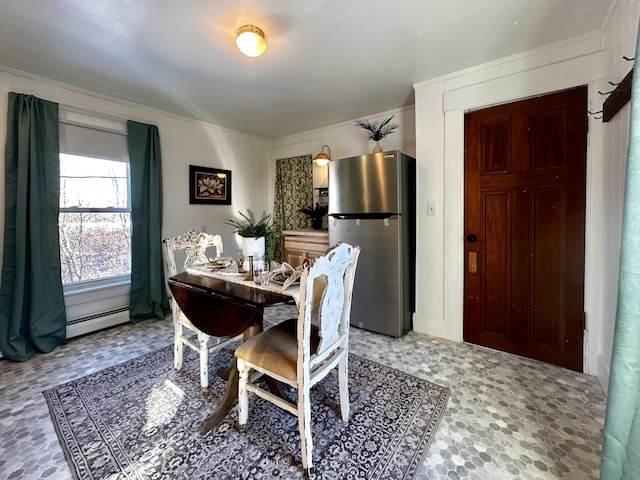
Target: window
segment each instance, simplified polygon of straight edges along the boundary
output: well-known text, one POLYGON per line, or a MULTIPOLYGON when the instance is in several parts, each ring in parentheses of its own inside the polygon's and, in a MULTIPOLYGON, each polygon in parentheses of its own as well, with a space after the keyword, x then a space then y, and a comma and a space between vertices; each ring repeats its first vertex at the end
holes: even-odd
POLYGON ((131 253, 131 219, 129 168, 126 136, 122 133, 60 122, 60 202, 59 225, 61 265, 63 285, 68 285, 130 275, 131 253))

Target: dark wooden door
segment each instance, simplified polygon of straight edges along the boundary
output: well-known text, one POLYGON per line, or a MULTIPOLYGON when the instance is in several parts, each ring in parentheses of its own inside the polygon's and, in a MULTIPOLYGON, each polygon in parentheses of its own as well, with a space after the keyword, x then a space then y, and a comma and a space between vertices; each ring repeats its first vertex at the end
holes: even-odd
POLYGON ((466 341, 582 371, 583 359, 583 330, 586 132, 587 87, 573 89, 465 114, 465 280, 464 337, 466 341))

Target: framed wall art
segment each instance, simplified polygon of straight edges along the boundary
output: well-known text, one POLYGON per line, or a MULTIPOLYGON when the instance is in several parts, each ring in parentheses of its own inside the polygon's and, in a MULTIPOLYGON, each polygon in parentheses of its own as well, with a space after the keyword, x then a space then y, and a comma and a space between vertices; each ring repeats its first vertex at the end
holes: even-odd
POLYGON ((231 205, 231 171, 219 169, 189 165, 189 204, 214 204, 231 205))

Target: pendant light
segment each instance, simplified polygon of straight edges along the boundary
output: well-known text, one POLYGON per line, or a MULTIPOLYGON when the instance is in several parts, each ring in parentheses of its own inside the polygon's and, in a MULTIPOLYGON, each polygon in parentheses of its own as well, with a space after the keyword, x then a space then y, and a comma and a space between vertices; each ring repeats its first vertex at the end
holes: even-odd
POLYGON ((321 149, 321 152, 316 155, 313 159, 313 162, 318 163, 316 164, 323 167, 325 166, 329 163, 331 159, 330 155, 332 154, 328 145, 323 145, 321 149), (324 148, 326 147, 327 148, 329 153, 324 153, 324 148))
POLYGON ((258 57, 264 52, 267 47, 264 33, 261 29, 253 25, 244 25, 237 31, 236 45, 243 54, 250 57, 258 57))

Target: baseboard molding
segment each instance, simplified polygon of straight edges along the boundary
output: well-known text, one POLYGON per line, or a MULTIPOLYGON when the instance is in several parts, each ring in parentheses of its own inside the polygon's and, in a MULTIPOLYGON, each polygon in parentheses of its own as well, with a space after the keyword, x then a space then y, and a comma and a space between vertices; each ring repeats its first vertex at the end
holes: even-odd
POLYGON ((416 332, 457 342, 462 342, 463 339, 452 336, 443 318, 433 317, 431 316, 414 313, 413 318, 413 330, 416 332))

